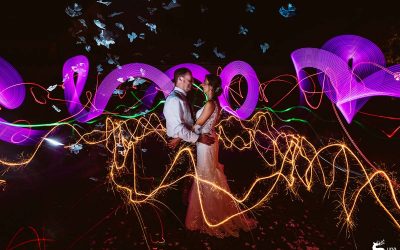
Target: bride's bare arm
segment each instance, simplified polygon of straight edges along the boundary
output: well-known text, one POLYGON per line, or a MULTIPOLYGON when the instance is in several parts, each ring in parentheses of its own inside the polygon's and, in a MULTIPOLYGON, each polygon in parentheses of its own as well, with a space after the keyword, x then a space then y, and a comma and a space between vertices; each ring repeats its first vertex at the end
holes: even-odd
POLYGON ((207 121, 214 111, 215 107, 215 103, 211 101, 208 101, 205 105, 205 106, 200 116, 197 120, 194 126, 198 125, 202 126, 207 121))

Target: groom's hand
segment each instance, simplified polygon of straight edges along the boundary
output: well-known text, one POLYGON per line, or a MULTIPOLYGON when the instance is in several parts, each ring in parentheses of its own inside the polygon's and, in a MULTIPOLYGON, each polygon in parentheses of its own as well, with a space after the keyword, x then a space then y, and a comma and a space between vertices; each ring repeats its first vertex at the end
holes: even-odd
POLYGON ((198 142, 208 145, 212 145, 215 141, 214 137, 211 137, 210 134, 201 134, 198 140, 198 142))
POLYGON ((180 138, 176 138, 169 140, 167 145, 169 145, 167 146, 171 149, 175 149, 179 144, 181 140, 180 138))

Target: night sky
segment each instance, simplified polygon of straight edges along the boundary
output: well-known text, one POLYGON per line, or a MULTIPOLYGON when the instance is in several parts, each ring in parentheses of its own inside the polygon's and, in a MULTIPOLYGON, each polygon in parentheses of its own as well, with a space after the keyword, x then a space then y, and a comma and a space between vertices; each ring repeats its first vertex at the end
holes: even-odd
MULTIPOLYGON (((368 1, 303 1, 293 2, 296 8, 296 15, 288 18, 281 16, 278 11, 281 6, 287 7, 287 1, 203 1, 197 0, 181 1, 181 7, 168 10, 162 8, 163 1, 128 1, 116 0, 109 6, 86 0, 77 2, 83 7, 82 16, 71 18, 65 12, 65 8, 76 2, 62 0, 45 2, 35 1, 8 1, 2 4, 2 13, 0 17, 0 55, 11 63, 20 73, 25 81, 48 86, 62 81, 61 71, 63 64, 68 58, 80 54, 87 55, 91 66, 88 83, 85 88, 92 91, 95 86, 96 65, 101 64, 104 69, 104 73, 111 72, 116 66, 107 64, 107 55, 118 56, 120 65, 135 62, 148 63, 160 69, 165 70, 179 63, 189 62, 198 63, 213 72, 234 60, 242 60, 248 62, 256 71, 261 82, 269 80, 280 74, 295 74, 290 55, 296 49, 307 47, 320 47, 329 39, 342 34, 353 34, 362 36, 376 43, 393 62, 399 61, 395 56, 400 49, 400 39, 389 42, 398 32, 400 23, 394 1, 388 1, 384 4, 368 1), (104 18, 103 22, 113 33, 116 43, 108 48, 97 46, 93 38, 100 33, 92 21, 99 18, 99 14, 104 18), (157 35, 150 31, 145 25, 139 21, 138 16, 144 17, 150 22, 157 25, 157 35), (137 38, 130 44, 126 35, 131 32, 145 33, 145 40, 137 38), (87 52, 83 44, 76 44, 79 36, 84 36, 92 51, 87 52), (216 57, 212 50, 216 47, 227 56, 223 59, 216 57), (271 46, 265 54, 261 53, 260 44, 266 42, 271 46), (238 35, 240 24, 248 29, 247 35, 238 35), (246 12, 247 2, 256 7, 253 13, 246 12), (206 43, 197 49, 193 45, 199 38, 206 43), (79 17, 84 19, 89 27, 86 29, 78 22, 79 17), (114 26, 117 21, 125 26, 124 32, 114 26), (111 13, 124 11, 123 15, 108 17, 111 13), (156 8, 153 14, 149 13, 148 8, 156 8), (196 59, 191 53, 196 52, 200 57, 196 59)), ((33 113, 22 106, 20 112, 29 114, 33 113)), ((397 107, 397 102, 391 102, 390 106, 397 107)))
POLYGON ((223 65, 234 60, 244 60, 261 69, 258 73, 269 78, 271 74, 284 73, 294 73, 289 56, 293 50, 304 47, 319 47, 327 40, 337 35, 346 34, 354 34, 366 37, 383 48, 399 27, 399 21, 394 1, 387 1, 383 4, 375 1, 297 1, 293 3, 297 9, 295 17, 285 18, 279 14, 278 9, 287 5, 288 1, 210 1, 200 0, 181 1, 182 6, 168 11, 161 8, 162 1, 130 1, 114 0, 110 6, 99 4, 94 1, 79 1, 83 8, 83 16, 71 18, 63 10, 75 2, 62 0, 45 2, 35 1, 8 1, 2 4, 0 46, 0 54, 20 70, 25 79, 38 82, 46 82, 58 80, 60 68, 66 59, 77 54, 86 54, 93 65, 105 60, 107 53, 120 56, 120 63, 141 62, 158 65, 162 68, 188 61, 197 62, 203 65, 223 65), (93 38, 98 32, 92 21, 98 12, 106 18, 105 24, 115 30, 114 22, 122 22, 125 27, 125 33, 121 32, 110 50, 96 46, 93 38), (76 40, 73 33, 79 30, 77 18, 84 18, 90 27, 83 34, 94 49, 89 53, 84 50, 84 46, 75 44, 76 40), (157 24, 158 34, 151 33, 146 26, 138 20, 137 16, 141 16, 153 23, 157 24), (137 33, 146 32, 145 40, 136 39, 133 43, 129 43, 125 34, 132 31, 137 33), (212 52, 214 46, 226 53, 226 59, 219 59, 212 52), (270 49, 262 55, 259 45, 263 42, 269 43, 270 49), (256 8, 254 13, 246 13, 246 3, 252 3, 256 8), (249 29, 246 36, 238 34, 240 24, 249 29), (194 48, 193 43, 200 38, 206 43, 198 49, 194 48), (112 18, 107 18, 107 14, 124 10, 122 15, 112 18), (153 15, 148 14, 147 7, 157 8, 153 15), (195 51, 201 56, 198 60, 190 54, 195 51), (201 12, 201 8, 207 8, 205 12, 201 12))
MULTIPOLYGON (((85 90, 94 91, 97 78, 96 65, 101 64, 104 69, 102 78, 117 67, 107 63, 108 56, 117 56, 121 65, 137 62, 150 64, 164 71, 177 64, 189 62, 198 64, 213 72, 235 60, 241 60, 250 64, 256 71, 261 83, 283 74, 296 75, 290 55, 294 50, 307 47, 319 48, 329 39, 342 34, 352 34, 362 36, 376 43, 383 51, 389 64, 400 63, 400 23, 398 1, 338 1, 304 0, 291 1, 296 8, 296 15, 288 18, 283 17, 278 11, 281 6, 287 7, 288 1, 198 0, 180 0, 181 7, 166 10, 161 6, 168 1, 150 0, 113 0, 109 7, 92 0, 68 1, 64 0, 44 1, 22 1, 13 0, 0 3, 0 56, 12 64, 22 76, 25 82, 39 84, 45 87, 62 82, 62 66, 68 58, 81 54, 89 57, 90 71, 85 90), (117 42, 108 48, 97 46, 93 38, 99 34, 99 29, 93 24, 93 19, 101 19, 117 42), (77 2, 84 8, 80 17, 71 17, 65 13, 65 8, 77 2), (157 35, 139 20, 140 16, 157 25, 157 35), (133 42, 129 42, 127 33, 145 33, 145 39, 136 38, 133 42), (87 45, 91 46, 90 52, 85 50, 85 45, 77 43, 79 35, 85 37, 87 45), (213 52, 215 47, 226 54, 226 58, 218 58, 213 52), (271 47, 263 54, 260 48, 261 43, 268 43, 271 47), (241 24, 249 30, 246 35, 238 34, 241 24), (246 12, 247 3, 255 6, 254 13, 246 12), (194 43, 199 39, 206 43, 196 49, 194 43), (78 19, 84 18, 89 28, 84 28, 78 19), (116 22, 124 24, 124 32, 115 26, 116 22), (107 17, 114 12, 125 12, 114 17, 107 17), (198 53, 199 59, 195 58, 191 53, 198 53)), ((82 234, 102 216, 121 203, 105 187, 87 199, 90 204, 82 203, 89 196, 81 196, 96 189, 88 179, 94 177, 105 182, 107 157, 98 157, 99 148, 89 149, 77 156, 60 152, 54 149, 44 148, 30 168, 8 173, 11 191, 0 197, 1 202, 7 203, 4 214, 17 222, 7 221, 9 230, 1 234, 0 241, 10 239, 20 226, 46 224, 49 234, 61 240, 61 246, 77 242, 77 249, 87 249, 96 238, 98 243, 104 240, 103 233, 111 228, 118 228, 113 233, 125 236, 126 230, 118 224, 119 220, 127 222, 131 218, 125 213, 107 226, 100 226, 97 235, 94 230, 91 236, 82 234), (69 208, 79 207, 68 218, 69 208), (69 190, 71 180, 76 181, 76 186, 69 190), (36 215, 28 216, 30 209, 36 215), (65 200, 58 193, 66 194, 65 200)), ((371 199, 366 198, 366 203, 360 205, 360 229, 346 238, 340 228, 336 228, 336 204, 322 202, 324 195, 319 191, 317 198, 308 193, 304 194, 305 202, 290 203, 286 198, 275 199, 271 206, 278 209, 277 216, 272 211, 263 215, 268 223, 278 217, 282 226, 296 216, 304 216, 298 206, 314 215, 311 235, 320 230, 333 239, 338 235, 333 246, 346 248, 355 245, 370 246, 371 237, 396 237, 397 233, 389 220, 371 199), (374 222, 382 226, 374 231, 374 222), (371 214, 378 216, 368 221, 371 214), (362 237, 370 237, 365 243, 362 237)), ((400 143, 398 132, 390 141, 383 132, 394 131, 399 125, 398 120, 377 119, 358 114, 352 124, 346 126, 361 150, 373 162, 382 166, 398 179, 398 150, 400 143)), ((341 139, 350 145, 350 141, 340 127, 332 110, 332 103, 324 96, 320 109, 311 112, 295 111, 289 115, 306 120, 312 125, 296 124, 296 129, 318 143, 341 139)), ((0 117, 12 122, 21 119, 36 123, 57 121, 68 115, 64 104, 56 104, 64 110, 57 114, 51 107, 51 101, 45 104, 36 103, 32 95, 27 94, 24 104, 16 110, 0 109, 0 117)), ((382 115, 398 117, 400 105, 399 99, 387 97, 374 97, 363 107, 362 111, 382 115)), ((275 84, 268 89, 269 103, 260 103, 259 107, 269 106, 284 96, 292 86, 275 84)), ((0 156, 8 155, 15 159, 25 148, 0 142, 0 156)), ((282 110, 299 104, 299 92, 297 89, 275 108, 282 110)), ((247 164, 246 158, 226 151, 222 158, 228 164, 247 164)), ((172 215, 165 215, 167 228, 176 226, 172 215)), ((190 246, 190 239, 181 233, 170 238, 176 237, 190 246)), ((228 170, 228 175, 240 176, 242 169, 228 170)), ((287 228, 281 227, 273 237, 281 237, 287 228)), ((62 99, 64 93, 59 89, 52 96, 62 99)), ((315 239, 314 244, 324 245, 325 239, 315 239)), ((240 182, 250 180, 240 180, 232 188, 240 191, 240 182)), ((44 99, 44 91, 35 90, 39 97, 44 99)), ((115 100, 111 100, 108 108, 116 106, 115 100)), ((173 199, 180 200, 180 195, 175 193, 173 199)), ((71 137, 66 130, 61 130, 62 134, 71 137)), ((92 125, 80 124, 86 129, 92 125)), ((141 233, 136 227, 133 233, 141 233)), ((136 222, 130 221, 132 229, 136 222)), ((146 215, 153 220, 155 215, 146 215)), ((161 160, 153 156, 154 161, 161 160)), ((133 239, 127 237, 126 242, 133 239)))

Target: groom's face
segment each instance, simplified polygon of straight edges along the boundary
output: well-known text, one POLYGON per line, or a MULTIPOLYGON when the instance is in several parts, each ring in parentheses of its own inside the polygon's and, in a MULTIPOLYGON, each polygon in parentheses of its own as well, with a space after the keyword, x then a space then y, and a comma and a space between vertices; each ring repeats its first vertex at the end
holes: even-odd
POLYGON ((192 88, 193 80, 192 74, 190 73, 186 73, 185 75, 181 76, 177 85, 177 87, 179 87, 185 91, 185 92, 189 92, 192 88))

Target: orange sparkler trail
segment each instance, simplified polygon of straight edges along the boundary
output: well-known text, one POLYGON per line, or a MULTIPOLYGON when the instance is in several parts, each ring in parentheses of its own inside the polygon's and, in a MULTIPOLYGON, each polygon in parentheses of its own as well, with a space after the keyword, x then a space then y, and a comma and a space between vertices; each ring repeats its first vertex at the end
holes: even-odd
POLYGON ((335 165, 344 166, 345 172, 342 179, 343 185, 338 193, 342 211, 340 217, 345 222, 349 229, 354 225, 352 218, 361 195, 370 194, 389 217, 398 229, 400 229, 398 214, 400 210, 398 199, 398 193, 394 188, 395 179, 383 170, 367 168, 352 150, 343 143, 331 143, 318 149, 303 136, 295 134, 287 134, 276 130, 270 113, 260 112, 253 116, 252 120, 242 121, 232 116, 221 121, 217 127, 219 139, 225 149, 244 150, 256 150, 265 164, 259 168, 270 173, 255 178, 252 184, 243 194, 235 195, 215 184, 198 176, 195 167, 195 155, 189 147, 182 147, 176 154, 161 180, 152 190, 145 192, 138 187, 138 169, 135 152, 141 141, 150 136, 155 136, 161 143, 166 143, 164 137, 165 129, 156 114, 145 117, 124 121, 117 121, 107 120, 107 129, 105 135, 107 139, 107 147, 112 154, 113 160, 110 167, 109 178, 115 189, 121 193, 128 203, 138 206, 147 202, 153 202, 175 184, 185 178, 194 178, 199 192, 199 184, 207 185, 229 197, 243 209, 218 222, 212 223, 204 211, 200 191, 199 197, 204 221, 211 227, 217 227, 235 217, 252 211, 264 205, 269 200, 276 189, 283 184, 291 193, 298 195, 297 191, 302 185, 310 192, 317 179, 321 179, 324 187, 329 191, 334 185, 342 184, 336 180, 340 174, 336 172, 335 165), (177 177, 172 177, 175 170, 184 157, 188 158, 192 171, 177 177), (118 178, 128 172, 133 173, 133 180, 129 183, 120 183, 118 178), (229 136, 228 128, 235 124, 241 128, 240 135, 229 136), (331 165, 327 166, 320 161, 321 156, 331 158, 331 165), (361 177, 353 177, 349 174, 357 168, 362 172, 361 177), (262 195, 254 198, 254 189, 264 187, 262 195), (123 154, 117 147, 117 143, 124 146, 123 154), (133 164, 127 164, 129 156, 133 159, 133 164), (123 135, 121 131, 128 131, 129 136, 123 135), (269 146, 263 146, 267 140, 269 146))
MULTIPOLYGON (((371 195, 398 229, 400 229, 400 205, 398 199, 398 191, 394 189, 395 178, 381 169, 374 169, 369 166, 365 166, 358 156, 345 144, 340 142, 330 143, 317 149, 306 137, 296 134, 285 133, 275 129, 272 115, 268 112, 258 112, 249 120, 242 121, 231 115, 220 121, 216 128, 220 143, 224 149, 239 151, 251 150, 256 152, 263 163, 258 166, 263 175, 254 177, 253 182, 243 194, 234 194, 210 181, 203 179, 197 174, 195 166, 195 154, 189 146, 182 146, 175 155, 159 182, 153 181, 155 185, 151 190, 142 190, 137 182, 145 176, 144 170, 139 171, 137 156, 141 143, 146 139, 156 140, 160 143, 160 147, 166 147, 165 128, 160 118, 154 112, 146 117, 126 120, 106 119, 104 131, 97 129, 87 133, 80 133, 73 125, 65 124, 74 130, 79 138, 75 143, 83 143, 87 145, 104 144, 111 157, 108 178, 113 188, 120 193, 128 205, 132 205, 136 214, 140 217, 140 206, 146 204, 154 205, 158 204, 165 205, 160 201, 162 194, 171 189, 179 182, 186 178, 194 178, 198 191, 203 220, 210 227, 217 227, 238 216, 255 211, 265 205, 279 189, 283 187, 298 197, 298 189, 304 187, 308 192, 317 184, 321 184, 328 192, 337 194, 341 210, 339 217, 349 230, 355 226, 353 218, 358 204, 362 195, 371 195), (199 185, 209 185, 216 191, 228 196, 242 209, 217 222, 211 222, 204 210, 199 185), (186 158, 192 170, 176 177, 177 168, 186 158), (357 169, 361 172, 360 176, 355 177, 350 174, 357 169), (339 165, 344 168, 344 173, 338 172, 335 167, 339 165), (321 159, 328 160, 329 164, 324 163, 321 159), (129 175, 128 181, 122 179, 129 175)), ((28 164, 34 157, 43 142, 42 140, 29 158, 16 162, 10 162, 6 160, 0 160, 0 164, 6 165, 10 168, 28 164)))

